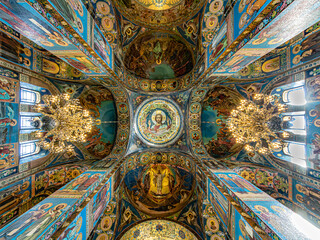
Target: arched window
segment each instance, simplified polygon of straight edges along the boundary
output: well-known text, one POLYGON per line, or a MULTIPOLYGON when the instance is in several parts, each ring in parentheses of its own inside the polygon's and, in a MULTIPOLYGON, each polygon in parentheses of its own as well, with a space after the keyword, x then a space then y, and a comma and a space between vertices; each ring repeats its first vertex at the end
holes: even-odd
POLYGON ((301 166, 306 167, 306 145, 304 144, 293 142, 287 142, 284 147, 283 149, 283 153, 288 156, 291 157, 291 162, 301 166))
POLYGON ((21 121, 21 125, 20 123, 21 130, 32 129, 39 129, 34 125, 32 125, 32 121, 33 122, 35 117, 33 116, 22 116, 20 117, 21 121))
POLYGON ((272 152, 273 156, 279 159, 289 162, 305 167, 307 166, 306 155, 307 151, 305 143, 302 143, 287 141, 286 140, 282 148, 278 149, 276 149, 272 152))
POLYGON ((24 142, 20 143, 20 158, 23 158, 37 154, 40 152, 40 147, 38 146, 37 145, 35 141, 31 141, 33 142, 24 142))
POLYGON ((39 92, 38 91, 30 90, 32 89, 21 88, 21 98, 20 102, 23 104, 36 104, 40 103, 41 99, 41 96, 39 92))
POLYGON ((297 112, 293 112, 287 113, 282 114, 282 119, 284 123, 283 126, 284 130, 285 130, 294 134, 299 135, 306 135, 306 126, 305 111, 301 111, 297 112))
POLYGON ((306 149, 305 144, 298 143, 292 142, 287 142, 284 146, 283 150, 284 154, 293 158, 302 159, 306 159, 306 149))
POLYGON ((289 105, 301 106, 306 104, 305 91, 304 86, 298 86, 300 87, 293 88, 283 91, 282 96, 282 98, 283 102, 289 105))
POLYGON ((304 167, 309 166, 306 156, 307 152, 306 143, 305 144, 307 134, 306 129, 306 117, 305 106, 307 102, 306 100, 305 87, 305 80, 301 80, 277 87, 271 91, 271 95, 275 95, 280 96, 282 103, 288 105, 288 111, 280 115, 283 121, 283 130, 292 134, 292 135, 287 138, 284 145, 281 149, 274 150, 273 154, 276 158, 299 165, 304 167))

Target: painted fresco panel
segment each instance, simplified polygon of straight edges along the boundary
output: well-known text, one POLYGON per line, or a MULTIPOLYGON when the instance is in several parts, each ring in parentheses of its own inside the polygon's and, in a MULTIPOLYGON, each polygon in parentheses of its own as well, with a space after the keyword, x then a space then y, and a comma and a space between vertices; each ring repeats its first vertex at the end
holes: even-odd
POLYGON ((81 0, 70 1, 66 0, 48 0, 61 15, 84 40, 90 45, 92 32, 90 31, 92 28, 93 22, 92 24, 92 19, 86 8, 82 2, 81 0))
POLYGON ((110 45, 103 35, 101 31, 95 25, 94 32, 94 49, 97 53, 107 64, 111 69, 113 68, 112 59, 112 49, 110 45))
POLYGON ((12 103, 0 102, 0 144, 11 143, 19 142, 18 141, 19 121, 19 105, 15 103, 12 103))
POLYGON ((103 1, 91 1, 91 3, 93 7, 95 14, 95 20, 97 24, 106 37, 107 41, 111 44, 116 44, 117 42, 117 25, 115 19, 115 15, 112 4, 111 2, 103 1))
MULTIPOLYGON (((315 76, 311 77, 307 77, 306 80, 305 84, 306 90, 306 98, 307 102, 320 102, 320 71, 317 75, 317 70, 320 70, 319 66, 318 68, 314 68, 313 71, 315 76)), ((319 49, 320 51, 320 48, 319 49)))
MULTIPOLYGON (((221 240, 226 239, 225 232, 225 228, 216 214, 216 212, 213 207, 210 203, 206 204, 203 204, 203 219, 205 227, 206 240, 212 240, 210 239, 221 240)), ((203 201, 206 202, 206 200, 203 201)))
POLYGON ((92 117, 96 118, 98 124, 94 126, 91 132, 87 134, 87 142, 84 144, 87 151, 93 156, 97 159, 101 159, 109 155, 112 149, 115 140, 117 125, 116 121, 117 117, 116 108, 114 103, 114 99, 110 91, 109 91, 104 87, 93 87, 88 90, 82 93, 79 98, 81 104, 85 109, 89 110, 92 117))
POLYGON ((69 225, 66 229, 60 236, 58 239, 59 240, 83 240, 87 239, 86 232, 86 226, 87 228, 86 221, 86 211, 87 207, 85 207, 78 215, 69 225))
POLYGON ((97 73, 101 73, 101 72, 100 68, 95 66, 84 53, 79 50, 74 49, 70 50, 69 49, 63 50, 54 50, 46 49, 48 50, 58 57, 82 72, 88 74, 97 73))
POLYGON ((320 102, 308 102, 306 106, 306 115, 307 137, 307 156, 309 157, 309 161, 311 162, 315 162, 319 161, 320 157, 320 102))
POLYGON ((0 171, 10 168, 11 168, 18 165, 19 157, 19 152, 18 143, 14 143, 10 144, 0 145, 0 171))
POLYGON ((1 2, 0 6, 1 16, 0 20, 19 32, 21 32, 27 37, 31 40, 35 42, 46 49, 51 50, 58 50, 69 49, 76 50, 77 48, 72 44, 62 35, 50 24, 36 11, 31 7, 28 3, 15 0, 8 0, 10 1, 1 2))
POLYGON ((214 38, 210 44, 208 48, 208 51, 207 56, 209 56, 208 61, 208 66, 209 66, 224 52, 228 45, 227 27, 227 23, 224 23, 218 33, 214 38))
POLYGON ((31 47, 24 44, 20 41, 18 41, 13 38, 9 38, 4 32, 0 32, 0 46, 1 50, 0 53, 0 57, 13 63, 19 64, 19 65, 29 69, 32 69, 33 63, 33 50, 31 47))
POLYGON ((250 240, 252 239, 257 240, 261 240, 261 238, 257 233, 248 223, 235 208, 231 205, 231 207, 229 213, 228 233, 231 235, 232 239, 241 240, 250 240))
POLYGON ((227 3, 228 5, 228 0, 209 0, 206 5, 202 24, 202 43, 205 48, 208 47, 212 40, 215 38, 217 31, 222 28, 223 22, 225 17, 224 14, 227 3))
POLYGON ((272 235, 273 239, 278 239, 277 235, 282 239, 315 239, 314 237, 320 235, 320 229, 317 228, 297 214, 293 212, 271 197, 235 173, 229 172, 224 172, 222 173, 217 171, 213 173, 223 181, 223 182, 240 200, 242 207, 247 206, 256 215, 255 219, 263 229, 267 229, 266 224, 273 231, 272 235), (304 226, 303 228, 299 227, 298 229, 296 226, 300 222, 300 226, 304 226))
POLYGON ((249 182, 240 176, 236 173, 230 172, 232 173, 214 172, 215 175, 220 179, 221 179, 224 184, 234 192, 237 196, 243 200, 250 200, 254 199, 256 200, 260 199, 264 199, 266 195, 264 192, 257 188, 249 182))
POLYGON ((291 191, 291 180, 288 176, 275 171, 267 170, 263 168, 249 167, 240 167, 242 168, 234 169, 234 171, 235 171, 242 177, 248 181, 249 181, 262 190, 266 190, 271 189, 279 193, 283 196, 288 197, 291 191))
POLYGON ((235 73, 248 65, 255 60, 266 54, 298 34, 302 31, 319 21, 320 17, 320 2, 316 0, 296 0, 291 4, 274 20, 269 24, 228 60, 223 66, 216 70, 216 73, 235 73), (300 19, 300 16, 304 18, 304 21, 297 24, 298 19, 300 19))
POLYGON ((112 178, 110 178, 107 182, 93 198, 87 206, 86 210, 86 214, 87 218, 86 217, 87 230, 86 228, 87 233, 87 237, 89 236, 91 232, 98 222, 100 218, 108 204, 111 198, 112 192, 112 178))
POLYGON ((271 0, 238 0, 233 9, 234 34, 234 39, 236 39, 252 22, 269 4, 271 0))
POLYGON ((124 178, 125 190, 130 201, 136 208, 145 213, 152 216, 167 216, 179 211, 187 204, 194 190, 195 184, 195 178, 191 173, 181 168, 166 164, 148 164, 148 165, 135 168, 127 173, 124 178), (158 185, 157 181, 162 181, 158 185), (144 179, 141 181, 137 179, 144 179))
MULTIPOLYGON (((37 44, 60 58, 79 70, 86 73, 99 73, 102 71, 92 63, 92 59, 85 55, 84 49, 80 50, 55 28, 51 23, 57 24, 52 16, 48 15, 47 18, 51 17, 50 23, 32 7, 28 3, 15 0, 0 3, 0 8, 1 16, 0 21, 17 31, 22 33, 25 36, 37 44)), ((22 63, 27 63, 29 59, 23 58, 17 60, 22 63)), ((32 1, 29 3, 36 5, 36 2, 32 1)), ((80 6, 80 1, 74 5, 80 6)), ((57 28, 61 28, 61 26, 57 26, 57 28)), ((88 23, 90 27, 92 24, 88 23)), ((87 21, 85 21, 86 25, 87 21)))
POLYGON ((273 48, 277 47, 282 44, 294 37, 306 29, 319 21, 320 15, 320 5, 319 1, 315 0, 298 0, 291 3, 280 15, 265 28, 260 32, 251 40, 248 43, 245 47, 248 48, 273 48), (305 19, 302 21, 298 21, 299 17, 303 17, 305 19))
POLYGON ((93 221, 94 219, 93 226, 95 226, 96 225, 105 208, 108 204, 111 198, 112 190, 112 178, 110 178, 104 187, 98 192, 93 199, 92 205, 93 209, 92 207, 93 221))
POLYGON ((226 227, 227 225, 228 219, 227 221, 228 207, 228 200, 212 182, 209 178, 208 180, 208 184, 209 184, 208 190, 209 190, 208 194, 208 198, 215 211, 218 215, 226 227))
POLYGON ((0 215, 4 214, 5 213, 20 204, 26 201, 31 197, 32 193, 32 181, 31 177, 27 177, 27 178, 12 184, 6 187, 1 189, 0 194, 0 215))
POLYGON ((9 26, 0 21, 0 28, 2 32, 0 32, 0 46, 1 50, 0 57, 6 59, 6 60, 39 73, 56 78, 63 79, 81 79, 85 78, 84 74, 79 71, 63 61, 54 56, 34 43, 30 42, 9 26))
POLYGON ((104 212, 96 226, 94 235, 93 239, 110 239, 114 236, 115 226, 117 218, 116 212, 117 212, 116 204, 116 200, 117 199, 113 198, 106 207, 105 211, 104 212))
POLYGON ((56 197, 75 198, 79 198, 85 194, 88 191, 96 186, 101 181, 99 181, 103 176, 104 172, 88 171, 82 174, 71 182, 66 185, 55 192, 52 196, 56 197))
POLYGON ((243 146, 235 142, 237 141, 233 138, 231 132, 227 128, 227 120, 230 116, 231 112, 238 104, 242 97, 239 93, 229 88, 218 86, 209 91, 203 101, 202 107, 201 120, 201 125, 202 139, 207 151, 212 157, 217 158, 223 158, 231 156, 235 154, 241 150, 243 146))
POLYGON ((312 225, 300 216, 297 214, 291 211, 286 207, 277 201, 270 197, 266 196, 267 199, 264 201, 247 201, 246 205, 256 213, 260 217, 259 221, 263 221, 268 224, 271 229, 276 232, 278 236, 282 239, 318 239, 310 236, 316 237, 320 235, 320 230, 312 225), (295 227, 298 225, 299 227, 295 227))
MULTIPOLYGON (((304 31, 307 36, 296 43, 290 46, 290 63, 291 67, 295 67, 307 62, 311 61, 320 57, 320 30, 316 31, 311 34, 310 35, 310 31, 314 29, 312 28, 305 31, 304 31)), ((316 25, 320 26, 320 22, 316 25)))
POLYGON ((27 240, 36 239, 40 237, 43 233, 53 227, 62 216, 62 215, 66 213, 77 200, 75 199, 57 199, 47 198, 14 221, 9 225, 5 227, 0 230, 0 238, 8 239, 27 240))
POLYGON ((293 185, 292 193, 292 197, 293 201, 310 211, 320 216, 320 191, 301 182, 294 179, 292 179, 292 187, 293 185))
POLYGON ((3 102, 7 102, 18 103, 19 101, 19 89, 20 91, 19 85, 19 81, 9 78, 4 77, 0 77, 0 101, 3 102))
POLYGON ((86 167, 76 166, 72 166, 68 167, 60 167, 40 172, 16 182, 0 190, 0 228, 6 223, 19 216, 20 213, 25 211, 25 208, 30 206, 30 208, 42 200, 46 196, 55 190, 62 186, 67 182, 76 177, 86 170, 86 167))

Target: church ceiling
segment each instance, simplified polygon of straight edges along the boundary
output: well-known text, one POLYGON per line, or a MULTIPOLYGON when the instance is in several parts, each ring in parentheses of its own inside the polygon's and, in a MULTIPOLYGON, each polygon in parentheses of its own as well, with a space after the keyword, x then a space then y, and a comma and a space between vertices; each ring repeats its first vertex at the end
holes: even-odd
POLYGON ((46 191, 55 191, 45 202, 33 208, 5 231, 0 230, 0 237, 12 235, 22 240, 24 235, 57 239, 96 239, 100 240, 145 239, 227 239, 227 232, 233 239, 279 239, 282 233, 292 236, 298 231, 281 230, 281 213, 288 218, 292 213, 251 184, 247 180, 286 203, 289 208, 305 212, 310 221, 319 221, 320 213, 309 204, 311 200, 318 206, 319 170, 319 85, 319 37, 320 3, 316 0, 275 1, 269 0, 76 0, 8 0, 0 3, 0 184, 7 186, 0 191, 0 226, 23 213, 25 204, 30 208, 41 200, 46 191), (226 124, 232 110, 237 107, 241 99, 251 99, 255 93, 284 95, 286 84, 296 88, 296 83, 305 80, 306 104, 301 111, 305 111, 306 135, 302 140, 307 147, 307 167, 302 167, 280 158, 285 155, 284 148, 269 156, 247 153, 231 136, 226 124), (57 155, 41 152, 43 158, 19 159, 20 143, 37 140, 30 132, 21 132, 21 113, 35 114, 31 105, 21 103, 20 88, 31 86, 42 95, 68 93, 73 98, 77 98, 96 120, 92 132, 88 133, 86 142, 74 144, 74 152, 57 155), (41 217, 32 219, 29 227, 25 217, 41 213, 41 217), (296 22, 304 16, 306 21, 301 24, 296 22), (2 202, 9 202, 8 208, 1 206, 2 202))

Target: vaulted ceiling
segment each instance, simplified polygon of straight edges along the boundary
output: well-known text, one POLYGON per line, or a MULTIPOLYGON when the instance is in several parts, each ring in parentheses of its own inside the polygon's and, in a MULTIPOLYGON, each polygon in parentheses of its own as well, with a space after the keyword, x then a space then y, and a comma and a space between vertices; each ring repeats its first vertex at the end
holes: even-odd
MULTIPOLYGON (((86 232, 94 239, 158 239, 225 239, 228 234, 234 239, 242 239, 264 237, 290 236, 290 229, 283 232, 277 228, 271 230, 253 219, 254 212, 243 207, 249 196, 240 199, 230 191, 231 187, 221 179, 231 178, 245 189, 247 185, 231 175, 238 174, 293 210, 300 212, 315 225, 319 226, 320 216, 318 211, 320 175, 319 152, 319 108, 320 4, 318 0, 238 0, 58 0, 9 0, 0 2, 0 102, 1 106, 0 139, 0 186, 5 186, 0 192, 0 203, 19 195, 12 206, 0 207, 0 227, 14 219, 45 198, 48 203, 56 204, 56 198, 69 199, 61 212, 73 217, 56 232, 45 227, 34 239, 45 234, 64 240, 77 229, 69 227, 74 223, 85 228, 79 220, 86 210, 85 199, 97 199, 104 194, 109 199, 92 206, 91 213, 96 212, 90 221, 90 229, 78 229, 77 236, 86 232), (304 158, 288 157, 289 147, 274 151, 269 155, 247 153, 231 134, 226 125, 227 119, 242 99, 251 99, 255 93, 284 96, 288 90, 303 87, 306 94, 304 106, 292 106, 289 111, 299 113, 305 120, 304 134, 294 134, 290 142, 306 145, 304 158), (30 116, 35 112, 29 104, 23 101, 21 89, 38 92, 40 97, 46 94, 68 93, 73 98, 77 98, 97 121, 86 142, 74 144, 74 152, 56 155, 41 150, 37 155, 26 158, 21 155, 21 144, 37 140, 32 131, 23 131, 21 116, 30 116), (239 221, 240 229, 231 229, 232 222, 239 221), (77 181, 84 189, 77 190, 77 181), (295 186, 303 186, 309 191, 302 190, 295 186), (68 185, 74 177, 78 180, 68 185)), ((6 239, 18 236, 14 229, 0 235, 6 239)), ((277 226, 272 221, 269 226, 277 226)))

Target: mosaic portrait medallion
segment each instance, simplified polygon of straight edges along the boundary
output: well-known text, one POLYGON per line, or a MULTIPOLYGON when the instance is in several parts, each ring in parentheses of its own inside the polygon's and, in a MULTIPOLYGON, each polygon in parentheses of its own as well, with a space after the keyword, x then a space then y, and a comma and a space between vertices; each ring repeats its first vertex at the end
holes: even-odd
POLYGON ((136 131, 140 139, 145 143, 149 145, 158 146, 166 146, 174 142, 178 138, 181 133, 182 129, 182 116, 181 112, 179 108, 173 101, 166 99, 153 98, 148 100, 141 104, 137 111, 135 121, 136 131))

